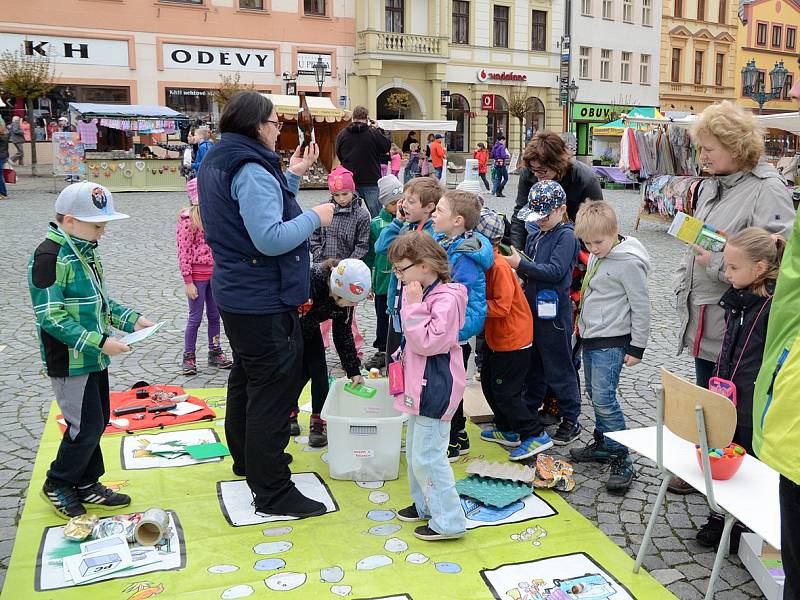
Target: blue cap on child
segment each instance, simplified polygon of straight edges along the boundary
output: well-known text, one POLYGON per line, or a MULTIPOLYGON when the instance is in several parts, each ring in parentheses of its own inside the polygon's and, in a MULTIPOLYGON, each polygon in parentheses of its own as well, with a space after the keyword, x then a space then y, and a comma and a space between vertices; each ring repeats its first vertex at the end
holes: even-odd
POLYGON ((566 203, 566 195, 562 187, 555 181, 550 180, 546 181, 540 181, 533 185, 528 195, 528 201, 527 205, 518 211, 517 218, 524 221, 538 221, 546 218, 556 209, 566 203))

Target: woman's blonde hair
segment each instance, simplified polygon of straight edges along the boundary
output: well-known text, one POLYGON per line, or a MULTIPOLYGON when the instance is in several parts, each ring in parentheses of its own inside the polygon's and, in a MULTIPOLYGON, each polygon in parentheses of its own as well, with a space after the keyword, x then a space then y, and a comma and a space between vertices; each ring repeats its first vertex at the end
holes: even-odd
POLYGON ((700 135, 706 135, 714 137, 732 156, 741 170, 749 172, 755 167, 764 153, 764 130, 758 123, 754 115, 740 106, 727 100, 718 104, 714 104, 705 109, 692 127, 692 135, 696 141, 700 135))
POLYGON ((179 212, 178 217, 179 220, 184 215, 188 214, 193 228, 200 231, 203 231, 203 227, 199 205, 191 205, 190 207, 184 208, 179 212))
POLYGON ((618 220, 615 212, 612 206, 608 203, 602 200, 593 200, 587 199, 580 207, 575 218, 575 234, 580 240, 589 241, 595 236, 616 236, 619 232, 618 220))
POLYGON ((394 265, 401 260, 406 259, 415 264, 427 264, 432 271, 436 273, 439 279, 445 283, 450 281, 450 269, 446 252, 434 239, 429 233, 421 231, 409 231, 399 236, 393 241, 388 250, 388 259, 394 265))
POLYGON ((777 279, 784 250, 786 246, 786 242, 780 235, 773 239, 772 235, 764 229, 757 227, 749 227, 727 240, 727 246, 736 248, 742 251, 748 259, 754 263, 763 261, 768 265, 764 274, 751 284, 750 288, 752 292, 759 296, 766 297, 770 295, 766 284, 777 279))

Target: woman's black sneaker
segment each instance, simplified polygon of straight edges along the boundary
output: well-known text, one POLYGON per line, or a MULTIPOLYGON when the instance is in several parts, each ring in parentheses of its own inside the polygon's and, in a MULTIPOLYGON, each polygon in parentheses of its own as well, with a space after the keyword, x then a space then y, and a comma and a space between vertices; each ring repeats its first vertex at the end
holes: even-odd
POLYGON ((427 525, 423 525, 416 528, 413 533, 415 537, 422 540, 429 541, 433 541, 453 539, 457 539, 463 536, 463 533, 454 535, 442 534, 436 531, 427 525))

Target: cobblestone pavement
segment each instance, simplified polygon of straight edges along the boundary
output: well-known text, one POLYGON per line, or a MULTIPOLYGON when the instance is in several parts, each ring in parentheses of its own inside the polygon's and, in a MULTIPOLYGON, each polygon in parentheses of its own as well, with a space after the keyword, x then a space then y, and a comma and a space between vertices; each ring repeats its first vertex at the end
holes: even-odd
MULTIPOLYGON (((55 198, 52 180, 21 177, 19 184, 11 187, 12 198, 0 204, 1 253, 0 278, 5 284, 0 303, 0 417, 0 583, 4 578, 44 422, 52 399, 49 383, 42 374, 26 282, 26 267, 29 255, 43 237, 55 198)), ((204 366, 204 326, 199 334, 200 373, 190 378, 177 375, 187 312, 183 286, 176 264, 174 226, 177 213, 187 201, 182 193, 117 194, 117 209, 131 215, 131 220, 110 224, 101 245, 112 297, 154 319, 168 322, 156 342, 143 344, 128 356, 115 360, 110 372, 112 388, 123 389, 139 379, 194 387, 225 386, 226 374, 204 366)), ((649 285, 654 316, 651 339, 643 364, 623 371, 620 386, 629 428, 654 424, 654 391, 661 365, 690 378, 693 374, 691 359, 675 353, 676 320, 670 301, 670 280, 683 246, 668 237, 662 224, 642 222, 637 235, 651 253, 654 269, 649 285)), ((715 554, 699 546, 694 539, 696 529, 705 522, 709 510, 700 494, 681 496, 668 494, 662 517, 655 529, 653 553, 645 562, 679 599, 690 600, 703 597, 715 554)), ((639 474, 624 498, 607 494, 603 485, 607 475, 596 467, 579 465, 576 473, 577 487, 566 499, 629 554, 634 557, 642 538, 651 503, 655 500, 660 482, 655 464, 639 457, 635 464, 639 474)), ((724 563, 716 597, 721 600, 761 598, 761 593, 735 555, 724 563)), ((623 233, 632 231, 639 195, 631 191, 610 191, 605 194, 619 212, 623 233)), ((374 331, 374 311, 370 305, 359 308, 359 320, 369 344, 374 331)), ((584 400, 582 445, 591 439, 591 406, 584 400)), ((301 192, 301 203, 307 208, 327 197, 324 191, 301 192)), ((514 198, 488 198, 489 207, 510 211, 514 198)), ((512 177, 508 190, 516 190, 516 177, 512 177)))

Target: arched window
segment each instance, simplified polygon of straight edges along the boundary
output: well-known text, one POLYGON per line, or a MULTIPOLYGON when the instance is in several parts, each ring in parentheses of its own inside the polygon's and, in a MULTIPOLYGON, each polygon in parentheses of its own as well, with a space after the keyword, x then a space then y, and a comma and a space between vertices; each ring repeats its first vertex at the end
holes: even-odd
POLYGON ((487 112, 487 141, 490 147, 494 143, 497 136, 501 134, 508 137, 508 129, 509 117, 507 101, 501 95, 495 95, 495 110, 487 112))
POLYGON ((541 100, 536 97, 530 97, 526 100, 525 115, 525 129, 524 134, 526 143, 540 130, 545 129, 545 109, 541 100))
POLYGON ((470 149, 468 137, 469 135, 469 126, 468 122, 470 109, 467 99, 463 96, 459 94, 451 94, 450 101, 446 114, 446 119, 456 121, 458 126, 455 131, 446 132, 446 144, 448 151, 459 152, 466 152, 470 149))

